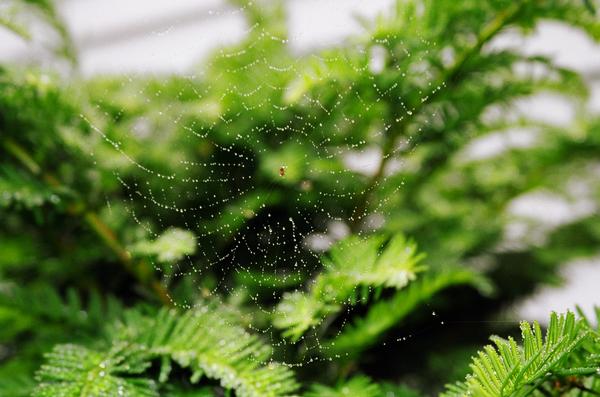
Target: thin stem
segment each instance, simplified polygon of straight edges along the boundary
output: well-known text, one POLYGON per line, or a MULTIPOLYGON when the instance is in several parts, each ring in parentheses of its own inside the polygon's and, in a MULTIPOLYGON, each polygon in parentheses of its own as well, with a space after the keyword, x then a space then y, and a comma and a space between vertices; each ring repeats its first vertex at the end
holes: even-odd
MULTIPOLYGON (((408 115, 399 120, 397 125, 384 142, 384 150, 375 174, 368 181, 367 186, 357 200, 357 204, 350 219, 351 228, 356 231, 360 225, 360 221, 364 218, 371 199, 371 195, 383 177, 388 162, 391 157, 398 138, 404 131, 407 125, 419 115, 427 104, 431 103, 439 94, 442 91, 434 87, 424 96, 422 101, 415 106, 408 115)), ((523 6, 523 2, 516 2, 499 14, 487 25, 483 29, 480 33, 476 43, 459 57, 452 66, 447 69, 438 83, 432 87, 449 86, 461 72, 464 66, 468 61, 471 58, 504 27, 512 21, 518 14, 523 6)))
POLYGON ((3 145, 7 151, 22 163, 28 170, 30 172, 35 175, 41 175, 41 169, 39 165, 35 161, 22 147, 12 140, 13 139, 8 138, 3 141, 3 145))
MULTIPOLYGON (((70 215, 80 217, 102 241, 116 256, 123 267, 141 283, 149 287, 162 303, 169 306, 173 305, 172 301, 163 285, 155 279, 151 268, 145 261, 140 261, 134 262, 129 253, 118 240, 116 235, 112 229, 93 211, 89 210, 84 202, 80 201, 74 201, 67 209, 70 215)), ((5 138, 2 143, 6 151, 21 163, 28 171, 44 180, 51 187, 57 188, 62 186, 59 180, 53 175, 49 173, 43 172, 41 167, 23 147, 13 140, 9 138, 5 138)))

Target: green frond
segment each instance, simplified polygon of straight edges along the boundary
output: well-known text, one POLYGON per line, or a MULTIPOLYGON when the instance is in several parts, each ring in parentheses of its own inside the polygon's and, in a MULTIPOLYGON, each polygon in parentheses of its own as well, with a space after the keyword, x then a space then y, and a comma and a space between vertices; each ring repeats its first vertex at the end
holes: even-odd
POLYGON ((106 351, 97 351, 74 345, 59 345, 46 357, 47 361, 38 372, 39 386, 36 390, 35 397, 58 396, 63 397, 112 395, 141 396, 154 396, 170 376, 173 363, 191 371, 191 382, 195 384, 205 377, 218 380, 223 388, 234 390, 239 397, 270 397, 291 396, 298 386, 289 367, 271 360, 271 348, 258 337, 247 332, 238 322, 238 318, 228 311, 204 306, 184 313, 166 309, 161 310, 155 315, 144 315, 132 310, 108 332, 112 338, 112 347, 106 351), (145 372, 155 361, 161 363, 157 383, 145 372))
MULTIPOLYGON (((9 339, 16 334, 25 331, 51 331, 53 326, 68 327, 79 335, 87 332, 96 334, 107 321, 114 321, 123 311, 123 306, 115 299, 111 297, 103 298, 95 291, 90 292, 84 300, 79 292, 72 289, 68 289, 64 298, 55 288, 48 285, 33 285, 26 288, 10 284, 2 284, 0 289, 0 337, 4 340, 9 339)), ((72 339, 77 335, 71 335, 72 339)))
POLYGON ((0 208, 7 207, 17 208, 22 207, 29 209, 40 207, 46 204, 56 205, 60 203, 61 199, 60 195, 64 192, 52 188, 33 177, 29 174, 5 164, 0 166, 0 204, 0 208))
POLYGON ((107 352, 97 352, 78 345, 57 345, 51 352, 46 355, 47 361, 40 369, 37 374, 39 384, 32 394, 33 397, 87 397, 110 396, 139 397, 153 397, 158 396, 157 387, 153 380, 137 377, 148 368, 149 364, 144 351, 126 344, 118 344, 107 352))
MULTIPOLYGON (((223 212, 213 219, 206 221, 205 227, 209 230, 220 230, 224 238, 230 238, 236 234, 242 227, 259 213, 262 208, 276 204, 281 200, 282 196, 279 192, 275 191, 260 190, 258 189, 231 201, 225 208, 223 212)), ((275 169, 278 170, 281 163, 278 163, 275 169)))
POLYGON ((317 280, 318 293, 324 296, 333 296, 339 294, 341 299, 345 299, 351 289, 357 286, 402 288, 415 279, 417 273, 425 269, 420 263, 425 256, 417 251, 416 243, 407 239, 401 234, 397 234, 384 246, 385 239, 379 236, 370 237, 365 239, 358 236, 348 238, 333 246, 329 253, 329 257, 323 257, 325 272, 321 280, 317 280), (340 293, 331 291, 331 287, 335 286, 343 291, 340 293))
POLYGON ((590 317, 584 313, 583 309, 579 306, 576 306, 576 311, 580 318, 592 329, 594 329, 594 323, 595 325, 595 331, 600 334, 600 306, 594 306, 593 309, 595 319, 590 317))
POLYGON ((6 29, 13 32, 15 34, 25 40, 30 40, 31 36, 28 30, 25 26, 15 23, 11 15, 7 16, 2 15, 0 18, 0 25, 6 29))
MULTIPOLYGON (((8 160, 18 160, 29 173, 34 177, 41 181, 43 172, 56 166, 53 156, 62 155, 71 150, 71 145, 65 137, 67 126, 81 128, 77 105, 74 99, 69 97, 54 78, 50 74, 28 70, 6 70, 0 69, 0 112, 2 116, 0 123, 1 137, 0 142, 3 164, 10 164, 8 160), (30 154, 30 148, 35 148, 35 154, 30 154)), ((83 142, 85 134, 76 136, 83 142)))
POLYGON ((358 318, 351 324, 342 329, 339 335, 327 343, 324 352, 330 356, 345 354, 357 355, 375 343, 387 331, 396 326, 422 303, 427 301, 434 295, 444 289, 459 285, 472 285, 484 292, 489 288, 486 281, 475 272, 462 268, 452 268, 441 272, 428 274, 409 285, 405 290, 399 291, 391 298, 373 303, 364 317, 358 318))
POLYGON ((165 381, 169 374, 172 360, 180 366, 192 370, 192 381, 197 382, 203 377, 219 380, 222 386, 227 389, 235 389, 239 397, 270 397, 285 396, 294 392, 297 387, 292 370, 284 365, 271 360, 271 348, 258 337, 247 332, 237 323, 237 319, 228 312, 208 307, 203 307, 180 314, 173 310, 162 309, 155 317, 133 315, 116 328, 115 336, 119 339, 143 346, 153 357, 160 358, 162 362, 160 380, 165 381))
POLYGON ((316 299, 310 295, 306 295, 301 292, 286 293, 277 307, 277 311, 273 318, 273 324, 280 329, 284 329, 284 336, 289 337, 294 340, 298 340, 307 330, 321 323, 324 317, 330 314, 338 312, 342 305, 329 303, 316 299))
POLYGON ((336 85, 349 84, 358 79, 363 75, 365 76, 369 73, 367 57, 356 53, 342 50, 331 50, 320 55, 311 57, 302 68, 298 76, 287 85, 283 100, 286 104, 293 104, 299 102, 304 95, 320 87, 326 87, 330 89, 332 84, 336 85))
POLYGON ((235 276, 236 282, 240 284, 246 291, 253 292, 263 290, 267 291, 288 289, 292 287, 296 287, 302 283, 306 278, 305 274, 298 272, 267 272, 255 270, 242 271, 236 272, 235 276))
POLYGON ((307 293, 297 292, 285 294, 282 300, 277 307, 273 322, 276 327, 284 330, 284 335, 297 341, 308 329, 321 323, 326 316, 339 311, 346 304, 356 304, 359 299, 367 299, 370 292, 374 289, 378 290, 385 287, 397 289, 401 289, 415 279, 418 272, 424 270, 424 266, 419 265, 424 255, 417 253, 416 244, 400 234, 395 236, 386 244, 386 239, 381 236, 373 236, 366 238, 353 236, 338 243, 331 248, 329 255, 322 258, 324 269, 316 278, 307 293))
POLYGON ((442 396, 449 397, 468 396, 479 397, 526 396, 545 383, 573 375, 596 375, 598 361, 580 348, 584 341, 590 337, 590 331, 583 319, 576 319, 572 312, 562 315, 552 313, 545 337, 538 323, 530 324, 526 322, 521 323, 522 346, 518 345, 514 339, 491 338, 494 344, 487 346, 474 357, 471 366, 472 372, 464 382, 447 386, 447 392, 442 396))
POLYGON ((85 294, 80 293, 73 289, 67 290, 63 297, 57 289, 45 284, 36 284, 21 286, 6 283, 0 285, 0 344, 5 354, 0 365, 0 395, 10 397, 29 395, 29 391, 34 387, 33 374, 42 361, 42 355, 58 343, 78 343, 104 339, 104 323, 112 321, 124 312, 122 304, 111 296, 102 296, 95 291, 85 294), (29 345, 23 346, 22 340, 27 340, 29 345))
POLYGON ((183 258, 187 255, 191 255, 195 253, 196 249, 196 236, 190 231, 177 228, 169 228, 154 240, 150 241, 145 240, 136 243, 130 249, 133 254, 142 255, 156 256, 157 260, 162 263, 173 263, 183 258))

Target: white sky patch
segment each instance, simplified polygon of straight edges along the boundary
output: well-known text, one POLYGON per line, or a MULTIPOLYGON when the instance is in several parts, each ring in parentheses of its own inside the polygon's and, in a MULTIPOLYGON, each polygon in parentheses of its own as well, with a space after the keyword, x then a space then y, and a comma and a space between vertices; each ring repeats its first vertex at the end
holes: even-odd
POLYGON ((350 170, 369 176, 375 175, 381 161, 382 153, 380 147, 370 147, 359 151, 348 151, 343 156, 344 165, 350 170))
POLYGON ((508 130, 492 133, 476 139, 471 142, 467 146, 457 157, 462 162, 483 160, 500 155, 510 149, 528 148, 534 146, 538 140, 539 136, 539 132, 531 129, 519 128, 513 128, 508 130))
POLYGON ((579 218, 590 215, 598 208, 594 201, 585 197, 580 197, 572 201, 550 192, 539 191, 524 195, 512 201, 508 208, 508 213, 514 216, 536 220, 538 222, 555 227, 571 222, 579 218))
POLYGON ((581 31, 563 23, 552 21, 546 21, 539 24, 532 35, 524 37, 514 29, 498 36, 489 46, 493 49, 503 49, 510 48, 517 49, 526 55, 541 55, 548 56, 561 66, 571 68, 579 72, 586 73, 600 69, 600 45, 595 43, 581 31))
POLYGON ((549 317, 548 315, 550 311, 564 312, 568 310, 574 310, 576 305, 580 306, 591 319, 595 318, 593 309, 598 300, 598 287, 600 284, 600 257, 585 259, 575 261, 565 266, 562 271, 562 274, 565 279, 564 285, 557 287, 544 287, 537 291, 534 295, 523 302, 519 302, 514 309, 515 313, 518 318, 526 318, 530 320, 536 320, 543 324, 547 324, 549 317))
POLYGON ((541 93, 530 97, 518 100, 515 102, 516 111, 520 116, 535 121, 543 122, 562 127, 567 127, 573 123, 576 114, 575 105, 569 98, 557 94, 547 93, 541 93))
POLYGON ((393 0, 346 0, 342 1, 336 0, 297 0, 288 2, 288 23, 290 35, 290 45, 294 51, 303 51, 308 48, 321 48, 333 45, 362 30, 360 23, 355 17, 359 16, 371 20, 380 13, 389 10, 394 2, 393 0))

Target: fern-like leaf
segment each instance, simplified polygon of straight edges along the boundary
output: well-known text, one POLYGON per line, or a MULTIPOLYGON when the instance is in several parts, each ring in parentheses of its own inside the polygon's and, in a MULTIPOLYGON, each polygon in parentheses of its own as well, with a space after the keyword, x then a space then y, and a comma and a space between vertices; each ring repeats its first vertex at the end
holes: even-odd
POLYGON ((387 331, 396 325, 420 305, 442 290, 457 285, 473 285, 481 290, 485 290, 489 287, 483 278, 476 273, 467 269, 459 268, 452 268, 441 272, 429 274, 409 285, 405 290, 399 291, 390 299, 378 301, 372 305, 365 317, 356 319, 353 323, 345 327, 338 336, 326 344, 325 353, 332 356, 340 354, 359 354, 374 343, 387 331))
POLYGON ((106 353, 98 352, 79 346, 78 345, 57 345, 51 352, 46 355, 47 361, 36 374, 40 383, 33 393, 33 397, 88 397, 111 396, 136 397, 153 397, 158 396, 156 384, 151 380, 137 376, 144 372, 149 365, 144 352, 140 349, 123 344, 118 344, 106 353))
POLYGON ((354 236, 344 240, 332 247, 328 256, 323 258, 324 271, 318 275, 308 293, 296 292, 286 294, 278 306, 273 320, 276 327, 285 330, 283 335, 297 341, 309 328, 321 323, 326 316, 339 311, 344 304, 356 304, 359 299, 366 299, 372 289, 390 288, 401 289, 415 279, 418 272, 425 268, 420 263, 424 255, 418 254, 415 243, 406 239, 403 235, 397 235, 384 246, 385 240, 382 236, 373 236, 366 239, 354 236))
POLYGON ((5 207, 23 207, 29 209, 41 206, 48 203, 55 205, 59 204, 61 200, 60 194, 65 192, 63 192, 45 185, 28 174, 9 165, 2 165, 0 168, 0 193, 0 208, 5 207))
POLYGON ((237 397, 273 397, 290 396, 298 387, 292 371, 285 365, 271 361, 271 348, 255 335, 248 333, 239 323, 239 319, 231 312, 209 306, 205 306, 183 313, 163 308, 154 316, 143 315, 136 311, 129 311, 123 321, 117 323, 109 332, 113 339, 111 348, 104 352, 94 351, 77 345, 58 345, 47 357, 47 361, 38 372, 39 385, 33 397, 125 396, 155 396, 169 377, 173 363, 192 371, 191 382, 196 383, 204 377, 219 380, 223 388, 235 391, 237 397), (144 376, 146 370, 155 361, 161 362, 157 383, 144 376))
POLYGON ((60 325, 62 329, 76 330, 80 333, 89 333, 95 335, 100 327, 108 321, 116 319, 124 310, 122 306, 117 300, 110 296, 104 299, 95 291, 91 291, 87 298, 85 303, 79 293, 73 289, 68 289, 64 299, 55 288, 44 284, 21 287, 11 284, 0 284, 0 325, 3 330, 0 335, 7 337, 12 333, 16 333, 25 330, 44 330, 54 325, 60 325))
POLYGON ((462 382, 447 386, 447 392, 442 396, 449 397, 467 396, 479 397, 527 396, 537 389, 543 390, 543 383, 557 380, 566 375, 584 376, 597 373, 597 358, 581 350, 584 341, 591 336, 591 331, 584 320, 576 319, 572 311, 564 315, 552 313, 548 329, 544 336, 539 324, 521 323, 522 347, 512 338, 504 339, 492 336, 493 345, 488 345, 474 357, 471 366, 473 372, 462 382))
POLYGON ((284 365, 271 361, 271 348, 256 336, 249 333, 240 326, 234 316, 226 312, 208 307, 203 307, 180 314, 175 311, 165 309, 160 311, 157 316, 152 318, 133 315, 117 329, 117 336, 125 341, 129 341, 146 348, 153 357, 160 358, 162 363, 160 380, 165 381, 169 374, 172 361, 185 368, 190 368, 193 372, 192 381, 197 382, 204 376, 211 379, 218 379, 225 389, 236 389, 236 395, 242 397, 273 397, 289 395, 298 388, 292 371, 284 365))
POLYGON ((169 228, 154 240, 142 240, 131 246, 130 250, 133 254, 143 256, 143 255, 154 256, 161 263, 174 263, 180 260, 186 256, 194 254, 196 250, 196 237, 191 231, 178 228, 169 228))

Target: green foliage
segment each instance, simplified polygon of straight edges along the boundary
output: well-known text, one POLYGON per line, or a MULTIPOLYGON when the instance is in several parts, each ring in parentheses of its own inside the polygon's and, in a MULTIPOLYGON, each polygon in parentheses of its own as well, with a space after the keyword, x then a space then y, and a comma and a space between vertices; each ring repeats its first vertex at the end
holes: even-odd
MULTIPOLYGON (((57 38, 54 51, 59 55, 64 57, 73 62, 76 58, 73 44, 65 26, 55 9, 53 2, 48 0, 4 0, 2 6, 2 15, 0 15, 0 27, 4 27, 27 41, 34 39, 32 33, 28 27, 33 22, 30 20, 40 20, 51 32, 56 34, 57 38)), ((35 39, 41 39, 36 37, 35 39)))
POLYGON ((564 315, 552 314, 548 328, 544 337, 539 325, 521 322, 522 346, 518 346, 513 338, 507 340, 497 337, 492 337, 495 346, 489 345, 474 358, 471 366, 473 373, 467 377, 465 382, 448 386, 448 392, 443 396, 523 396, 530 395, 536 390, 543 392, 545 388, 569 376, 583 378, 572 382, 576 389, 580 384, 583 391, 591 378, 598 375, 599 356, 596 354, 600 340, 598 333, 591 330, 584 320, 576 318, 572 311, 564 315), (591 343, 591 352, 586 344, 591 343))
POLYGON ((271 349, 257 337, 248 333, 237 323, 237 319, 228 312, 205 306, 180 314, 173 310, 164 309, 152 316, 142 315, 137 312, 130 312, 111 328, 111 346, 105 351, 92 351, 81 346, 71 345, 58 345, 46 358, 46 362, 37 373, 40 383, 33 395, 38 396, 81 396, 112 395, 151 396, 158 395, 159 384, 167 381, 174 364, 191 370, 190 382, 196 383, 204 377, 219 380, 222 387, 235 390, 240 397, 274 396, 289 396, 297 387, 292 371, 282 364, 270 361, 271 349), (160 361, 160 371, 157 381, 142 376, 148 369, 153 361, 160 361))
POLYGON ((45 328, 47 332, 53 324, 63 331, 68 331, 72 332, 83 328, 89 331, 97 330, 104 322, 117 318, 123 311, 121 304, 113 297, 101 297, 96 290, 91 292, 84 303, 79 293, 73 289, 66 290, 65 299, 53 287, 42 284, 29 286, 25 288, 8 284, 3 284, 0 289, 0 303, 2 331, 0 334, 5 335, 4 339, 11 335, 26 330, 45 328))
POLYGON ((69 342, 93 343, 104 340, 105 336, 103 329, 105 324, 121 316, 123 312, 122 303, 110 296, 103 297, 96 291, 92 291, 84 296, 71 288, 62 296, 55 288, 45 284, 19 286, 6 283, 0 286, 0 342, 6 350, 6 355, 16 354, 19 359, 11 360, 0 368, 0 395, 13 396, 28 396, 35 385, 31 374, 41 363, 41 354, 50 350, 55 344, 69 342))
POLYGON ((153 241, 144 241, 138 242, 130 248, 132 253, 140 255, 151 255, 156 256, 158 261, 162 263, 172 263, 177 261, 188 255, 194 254, 196 249, 196 240, 194 234, 189 231, 175 228, 172 228, 165 231, 153 241))
POLYGON ((0 206, 7 207, 17 207, 22 206, 29 209, 42 206, 48 203, 57 203, 61 200, 58 194, 51 188, 22 171, 9 166, 5 166, 0 171, 0 188, 2 192, 0 199, 0 206))
POLYGON ((143 397, 158 396, 155 384, 151 381, 129 377, 141 373, 149 366, 141 353, 127 345, 117 346, 106 353, 95 352, 80 346, 72 345, 59 345, 46 355, 47 361, 38 371, 37 376, 40 381, 39 385, 34 391, 32 395, 41 397, 52 396, 57 397, 113 395, 118 396, 143 397))
POLYGON ((429 274, 410 284, 406 290, 398 292, 391 298, 373 303, 364 317, 357 317, 352 324, 348 324, 335 338, 326 344, 326 353, 331 356, 348 355, 358 355, 366 349, 376 343, 383 334, 398 324, 408 315, 417 309, 419 305, 426 303, 436 294, 445 289, 453 286, 466 285, 475 286, 482 292, 487 294, 491 292, 488 282, 472 271, 458 268, 459 269, 449 269, 436 273, 429 274))
POLYGON ((161 358, 161 381, 165 381, 171 367, 170 360, 185 368, 192 369, 192 382, 196 382, 203 377, 220 380, 222 386, 228 389, 235 389, 238 395, 243 397, 272 396, 285 396, 297 389, 292 372, 285 366, 270 360, 271 348, 254 335, 248 333, 236 323, 236 319, 222 310, 215 310, 208 307, 201 307, 182 314, 164 309, 155 316, 148 318, 132 317, 125 323, 117 328, 117 338, 132 341, 148 350, 151 355, 161 358))
MULTIPOLYGON (((250 26, 243 41, 217 51, 190 76, 118 76, 81 79, 15 65, 0 64, 0 396, 289 396, 418 396, 407 384, 433 395, 452 374, 468 372, 449 350, 468 356, 487 334, 512 331, 499 319, 507 306, 529 294, 537 285, 559 281, 562 263, 598 253, 600 118, 587 112, 588 78, 545 57, 491 45, 505 31, 528 35, 544 20, 566 24, 595 41, 600 39, 596 2, 568 0, 398 0, 390 11, 364 23, 364 34, 337 47, 299 55, 289 46, 284 3, 276 1, 233 2, 250 26), (509 210, 516 198, 542 191, 569 201, 583 199, 591 209, 562 225, 534 226, 517 241, 505 241, 515 221, 509 210), (513 111, 519 100, 550 93, 566 100, 575 109, 573 124, 556 126, 513 111), (501 148, 491 156, 474 156, 471 149, 486 140, 516 135, 531 136, 531 145, 501 148), (369 172, 353 166, 350 157, 368 155, 374 166, 369 172), (313 236, 331 242, 349 234, 322 253, 310 242, 313 236), (424 335, 398 344, 416 329, 424 335)), ((598 332, 582 315, 553 315, 544 338, 540 326, 522 324, 523 344, 498 338, 473 359, 472 374, 462 383, 448 387, 447 395, 496 396, 595 396, 600 390, 598 332)), ((0 23, 26 38, 30 20, 42 20, 59 35, 57 56, 72 57, 72 45, 50 1, 14 0, 3 10, 0 23)))
POLYGON ((276 327, 285 329, 284 335, 288 336, 297 341, 305 331, 322 322, 325 316, 340 311, 344 304, 355 304, 360 300, 367 300, 369 291, 387 287, 400 289, 416 278, 416 273, 425 269, 419 263, 424 256, 416 253, 416 245, 401 235, 397 235, 382 248, 385 239, 377 235, 367 238, 353 237, 343 240, 332 247, 329 256, 322 258, 324 269, 311 284, 310 291, 306 294, 299 292, 286 294, 278 306, 273 322, 276 327))

